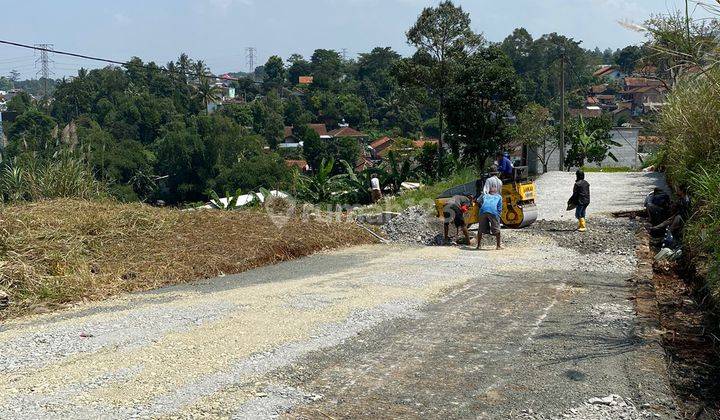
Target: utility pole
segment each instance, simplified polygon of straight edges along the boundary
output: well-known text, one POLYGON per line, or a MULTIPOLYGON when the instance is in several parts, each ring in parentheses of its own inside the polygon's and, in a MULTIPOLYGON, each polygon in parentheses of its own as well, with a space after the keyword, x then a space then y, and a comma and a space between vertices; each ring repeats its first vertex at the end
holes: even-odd
POLYGON ((560 127, 559 150, 559 170, 564 172, 565 144, 565 88, 566 90, 565 81, 565 53, 563 49, 561 53, 560 66, 560 99, 561 103, 560 116, 560 127))
POLYGON ((55 48, 53 44, 35 44, 35 47, 39 48, 40 54, 36 62, 36 66, 39 65, 40 67, 39 72, 38 70, 37 75, 43 79, 44 98, 48 98, 48 88, 47 83, 52 73, 50 69, 50 65, 52 61, 49 56, 49 51, 51 51, 55 48))
POLYGON ((249 72, 252 76, 253 80, 254 79, 255 65, 256 64, 257 50, 255 47, 248 47, 245 49, 246 55, 246 63, 248 67, 249 72))

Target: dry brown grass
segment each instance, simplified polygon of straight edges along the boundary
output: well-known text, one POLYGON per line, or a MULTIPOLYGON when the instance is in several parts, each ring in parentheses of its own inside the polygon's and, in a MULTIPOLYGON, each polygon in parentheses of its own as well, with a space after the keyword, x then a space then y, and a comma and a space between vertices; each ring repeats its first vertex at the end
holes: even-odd
POLYGON ((41 202, 0 207, 0 289, 9 292, 12 306, 0 313, 0 319, 11 317, 85 300, 96 300, 120 293, 153 289, 166 285, 240 272, 256 267, 303 256, 325 249, 372 242, 373 238, 361 229, 349 223, 292 220, 279 230, 262 210, 233 212, 219 211, 182 212, 175 210, 153 208, 145 205, 71 200, 53 200, 41 202))

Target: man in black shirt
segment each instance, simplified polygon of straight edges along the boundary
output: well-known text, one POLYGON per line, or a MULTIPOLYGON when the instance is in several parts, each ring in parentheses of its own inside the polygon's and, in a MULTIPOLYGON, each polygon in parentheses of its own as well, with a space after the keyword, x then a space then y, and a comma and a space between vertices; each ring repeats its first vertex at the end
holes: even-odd
POLYGON ((449 242, 449 225, 452 221, 457 229, 462 228, 468 245, 470 244, 470 237, 468 229, 464 219, 464 214, 468 211, 472 204, 471 197, 459 195, 455 195, 445 205, 443 209, 444 223, 444 240, 449 242))
POLYGON ((576 211, 575 215, 578 220, 578 231, 583 232, 587 231, 586 222, 586 210, 590 203, 590 185, 585 179, 585 173, 581 170, 576 171, 576 180, 573 191, 573 195, 568 202, 569 205, 574 205, 576 211))

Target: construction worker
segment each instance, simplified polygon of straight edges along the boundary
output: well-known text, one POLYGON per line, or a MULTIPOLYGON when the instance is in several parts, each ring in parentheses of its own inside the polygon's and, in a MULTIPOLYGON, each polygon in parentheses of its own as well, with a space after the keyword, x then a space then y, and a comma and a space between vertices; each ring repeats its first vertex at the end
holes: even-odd
POLYGON ((504 180, 508 179, 512 179, 513 175, 513 171, 514 167, 510 159, 502 153, 497 153, 496 157, 498 162, 496 162, 498 170, 500 174, 500 178, 504 180))
POLYGON ((496 238, 496 249, 502 249, 501 244, 500 216, 502 212, 503 200, 500 191, 496 186, 490 186, 488 193, 483 193, 477 200, 480 207, 480 213, 477 240, 477 250, 481 249, 483 234, 493 234, 496 238))
POLYGON ((586 210, 590 203, 590 185, 585 179, 585 173, 581 170, 576 171, 576 181, 573 190, 573 194, 567 204, 575 206, 575 215, 578 222, 578 231, 583 232, 587 231, 586 220, 586 210))
MULTIPOLYGON (((482 190, 482 194, 489 194, 491 189, 493 188, 500 193, 502 193, 503 183, 498 176, 498 172, 492 172, 490 177, 486 180, 482 190)), ((480 196, 480 192, 478 190, 478 197, 480 196)))
POLYGON ((458 231, 461 227, 468 245, 470 244, 470 237, 467 225, 464 218, 464 214, 469 210, 472 204, 472 196, 455 195, 445 205, 443 209, 444 223, 444 241, 449 243, 449 224, 452 221, 458 231))
POLYGON ((376 174, 371 179, 371 198, 373 203, 375 203, 381 199, 382 197, 382 193, 380 185, 380 182, 376 174))

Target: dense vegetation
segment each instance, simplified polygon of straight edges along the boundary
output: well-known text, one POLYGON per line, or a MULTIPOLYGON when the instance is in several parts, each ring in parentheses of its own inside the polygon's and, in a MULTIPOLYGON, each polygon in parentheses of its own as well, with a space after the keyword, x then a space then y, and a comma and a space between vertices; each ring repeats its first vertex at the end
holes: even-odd
MULTIPOLYGON (((307 123, 323 123, 332 129, 343 120, 368 134, 371 140, 385 134, 398 138, 434 137, 448 144, 453 153, 449 156, 440 149, 427 148, 409 155, 399 146, 393 162, 384 164, 383 183, 397 186, 399 169, 408 166, 404 176, 430 181, 448 176, 457 168, 481 165, 512 138, 513 132, 507 116, 520 113, 528 103, 550 109, 553 115, 558 116, 559 62, 562 53, 566 56, 570 107, 581 100, 581 91, 590 83, 594 65, 611 62, 628 69, 638 64, 643 52, 637 46, 615 51, 585 50, 579 41, 554 33, 535 38, 521 27, 500 43, 492 44, 470 29, 470 16, 448 0, 423 11, 407 33, 409 43, 418 49, 411 57, 403 57, 389 47, 378 47, 347 61, 335 50, 318 49, 307 59, 296 53, 286 60, 274 55, 252 75, 233 73, 239 78, 231 83, 241 101, 226 104, 217 112, 209 113, 206 105, 217 100, 219 92, 203 61, 183 56, 163 66, 134 57, 126 66, 78 72, 76 77, 53 82, 51 98, 35 102, 26 94, 14 96, 7 108, 20 114, 14 123, 4 126, 9 141, 2 157, 12 168, 28 172, 49 165, 60 154, 75 156, 113 196, 126 201, 163 201, 174 204, 208 200, 211 191, 256 190, 260 188, 299 190, 298 176, 285 167, 284 159, 305 158, 317 172, 323 161, 335 163, 330 171, 333 177, 348 172, 343 160, 354 166, 362 146, 346 138, 328 144, 307 127, 307 123), (276 148, 284 136, 284 126, 294 126, 295 135, 306 144, 302 151, 276 148), (312 85, 299 85, 300 76, 314 76, 312 85)), ((15 74, 0 80, 2 87, 22 87, 15 74)), ((575 161, 593 160, 592 153, 578 152, 575 161)))
MULTIPOLYGON (((660 130, 667 142, 661 149, 658 158, 659 166, 665 170, 670 184, 675 188, 688 191, 693 211, 685 226, 683 237, 683 248, 689 266, 695 267, 700 277, 707 280, 707 289, 720 312, 720 66, 720 37, 720 26, 717 20, 704 20, 688 24, 678 15, 672 15, 663 19, 656 19, 651 29, 652 43, 656 55, 668 63, 673 64, 672 71, 676 85, 659 119, 660 130)), ((716 16, 720 16, 720 8, 710 8, 716 16)))

